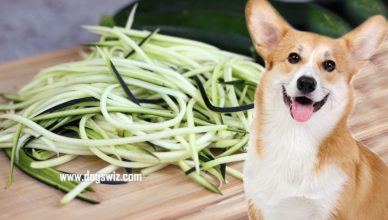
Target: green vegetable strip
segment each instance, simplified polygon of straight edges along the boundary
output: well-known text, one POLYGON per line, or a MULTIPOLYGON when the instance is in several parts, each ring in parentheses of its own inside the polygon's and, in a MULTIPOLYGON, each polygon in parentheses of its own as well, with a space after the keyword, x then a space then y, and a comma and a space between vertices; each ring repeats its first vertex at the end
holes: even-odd
MULTIPOLYGON (((150 175, 170 165, 179 167, 194 181, 210 191, 221 194, 220 189, 211 182, 218 181, 220 188, 229 175, 242 180, 242 173, 230 167, 232 163, 245 160, 245 149, 248 142, 248 127, 253 118, 252 104, 255 93, 255 89, 264 69, 249 58, 221 50, 210 45, 186 39, 162 35, 156 31, 151 32, 115 27, 95 27, 87 26, 88 30, 101 35, 100 41, 91 44, 91 51, 83 60, 57 65, 43 70, 16 94, 0 94, 10 102, 0 105, 0 110, 7 111, 0 116, 0 148, 4 148, 10 156, 12 173, 14 162, 24 171, 69 193, 61 200, 61 204, 66 204, 77 196, 93 202, 82 193, 91 183, 82 183, 77 186, 58 183, 58 179, 55 175, 43 176, 42 172, 53 167, 66 163, 77 157, 92 156, 111 164, 99 172, 106 173, 112 172, 120 167, 140 169, 142 174, 150 175), (23 147, 35 157, 41 160, 28 163, 18 163, 25 158, 23 147)), ((12 183, 12 174, 8 182, 12 183)))
MULTIPOLYGON (((140 47, 144 44, 149 40, 150 40, 152 36, 156 34, 158 31, 159 33, 159 29, 156 29, 152 32, 146 37, 139 42, 138 46, 140 47)), ((135 52, 135 50, 131 50, 125 57, 126 58, 128 58, 132 56, 135 52)))
POLYGON ((138 4, 139 3, 135 3, 132 7, 128 18, 126 23, 125 28, 129 29, 131 28, 134 21, 134 19, 136 11, 138 4))
POLYGON ((68 162, 76 158, 78 156, 74 155, 63 155, 65 156, 58 157, 56 158, 43 161, 32 162, 31 165, 32 168, 38 169, 52 167, 57 166, 64 163, 68 162))
MULTIPOLYGON (((63 205, 67 204, 68 203, 76 197, 89 186, 94 182, 83 182, 81 183, 75 187, 67 194, 60 200, 60 204, 63 205)), ((110 165, 98 171, 97 174, 105 174, 110 173, 119 168, 113 165, 110 165)))
MULTIPOLYGON (((194 162, 195 169, 197 174, 200 174, 199 163, 198 153, 196 144, 195 139, 196 141, 196 137, 195 133, 191 133, 190 135, 189 133, 189 141, 191 149, 192 155, 194 162)), ((191 99, 188 104, 187 111, 187 117, 188 127, 194 127, 193 113, 192 110, 195 103, 195 99, 191 99)))
MULTIPOLYGON (((13 180, 13 176, 15 160, 16 154, 18 154, 18 145, 22 143, 19 143, 20 136, 21 138, 22 131, 24 127, 22 123, 17 124, 17 128, 13 138, 12 144, 12 148, 10 160, 10 170, 8 179, 7 183, 7 187, 8 187, 12 184, 13 180)), ((29 115, 34 107, 37 105, 35 104, 34 104, 29 107, 31 108, 26 109, 24 113, 22 114, 25 116, 29 115)))
POLYGON ((9 119, 15 121, 33 129, 38 133, 51 139, 60 142, 64 143, 84 146, 88 146, 92 145, 99 146, 116 145, 134 143, 161 139, 170 137, 181 134, 200 133, 221 130, 225 130, 227 127, 223 125, 203 126, 200 126, 192 128, 179 128, 172 131, 162 131, 139 136, 134 136, 122 138, 117 138, 102 140, 81 140, 77 138, 72 138, 58 135, 47 130, 41 127, 34 122, 24 117, 18 115, 4 114, 5 115, 0 115, 0 119, 9 119))
MULTIPOLYGON (((199 184, 206 188, 207 189, 218 194, 221 194, 222 196, 222 192, 215 186, 203 177, 197 174, 192 172, 193 173, 188 174, 188 176, 199 184)), ((187 170, 191 168, 189 166, 185 161, 181 161, 178 163, 182 170, 186 171, 187 170)))
POLYGON ((113 63, 108 56, 104 54, 104 52, 97 47, 97 49, 102 57, 106 60, 105 61, 110 68, 109 68, 113 74, 114 74, 128 98, 130 100, 136 104, 138 105, 140 104, 139 102, 134 96, 131 91, 125 83, 125 82, 118 71, 113 63))
POLYGON ((7 187, 8 187, 12 184, 13 180, 13 176, 14 168, 16 154, 17 144, 18 146, 20 136, 22 132, 23 126, 24 125, 20 124, 17 126, 17 130, 14 136, 12 143, 12 148, 10 164, 10 173, 8 178, 7 187))
MULTIPOLYGON (((24 151, 20 151, 20 156, 19 160, 15 162, 16 166, 18 167, 27 174, 53 187, 66 192, 70 191, 75 187, 77 183, 73 182, 68 182, 70 181, 64 182, 60 181, 60 177, 59 176, 60 172, 54 169, 50 168, 45 168, 38 171, 30 167, 30 165, 34 160, 29 157, 24 151)), ((76 194, 77 197, 83 200, 93 204, 98 204, 98 201, 86 195, 80 192, 81 193, 76 194)), ((5 151, 7 156, 10 158, 11 154, 11 149, 6 149, 5 151)), ((88 186, 85 190, 93 192, 94 190, 88 186)))

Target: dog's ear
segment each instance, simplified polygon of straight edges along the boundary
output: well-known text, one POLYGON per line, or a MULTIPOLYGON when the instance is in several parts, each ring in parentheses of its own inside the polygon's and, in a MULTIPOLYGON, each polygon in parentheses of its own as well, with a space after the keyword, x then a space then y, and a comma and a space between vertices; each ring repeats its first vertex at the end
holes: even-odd
POLYGON ((288 24, 276 11, 266 0, 249 0, 246 6, 245 11, 246 20, 249 32, 257 52, 266 60, 268 56, 275 48, 279 43, 283 37, 291 28, 288 24))
POLYGON ((387 31, 388 24, 383 16, 377 15, 379 16, 374 16, 370 18, 358 27, 349 33, 342 37, 350 51, 352 56, 352 59, 355 60, 357 68, 361 68, 365 61, 371 58, 371 57, 384 40, 386 35, 387 31))

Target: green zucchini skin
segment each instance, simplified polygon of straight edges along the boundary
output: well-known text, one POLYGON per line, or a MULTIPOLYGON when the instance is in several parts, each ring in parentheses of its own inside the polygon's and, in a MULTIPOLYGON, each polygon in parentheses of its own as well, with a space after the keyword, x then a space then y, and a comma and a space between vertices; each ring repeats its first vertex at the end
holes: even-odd
MULTIPOLYGON (((247 55, 254 55, 250 38, 246 27, 244 11, 246 0, 224 0, 221 5, 220 0, 140 0, 135 17, 134 28, 152 30, 156 28, 160 28, 162 33, 202 41, 214 45, 223 49, 247 55)), ((314 32, 332 37, 339 37, 349 31, 350 27, 341 17, 330 11, 314 4, 295 4, 279 2, 273 2, 274 7, 280 12, 291 25, 301 30, 314 32)), ((132 7, 136 3, 132 3, 116 13, 113 18, 115 25, 124 26, 132 7)))
POLYGON ((364 21, 371 16, 376 15, 382 15, 386 17, 388 16, 388 11, 387 7, 382 0, 345 0, 345 11, 347 15, 354 25, 358 25, 364 21))
MULTIPOLYGON (((67 192, 71 191, 78 183, 69 181, 60 181, 60 173, 58 170, 51 168, 35 169, 30 166, 31 162, 36 161, 28 156, 23 149, 19 151, 19 160, 15 161, 15 165, 22 171, 26 174, 38 180, 43 183, 62 191, 67 192)), ((97 204, 99 203, 96 199, 91 198, 83 193, 77 195, 77 198, 92 204, 97 204)), ((3 150, 9 159, 11 156, 12 149, 11 148, 3 150)), ((91 191, 95 191, 90 187, 86 190, 91 191)))
POLYGON ((191 11, 199 11, 211 13, 232 14, 242 16, 245 8, 246 0, 226 0, 222 1, 216 0, 138 0, 124 7, 114 14, 114 19, 115 23, 120 26, 124 26, 131 10, 134 4, 138 3, 136 18, 139 13, 160 13, 158 12, 167 13, 176 13, 178 12, 183 13, 191 11))
POLYGON ((219 14, 213 14, 208 12, 196 11, 189 12, 164 13, 138 13, 135 19, 134 28, 152 30, 159 27, 161 29, 160 33, 202 41, 216 46, 231 51, 247 55, 251 55, 250 49, 251 45, 250 37, 245 25, 245 18, 242 16, 219 14))
POLYGON ((293 26, 300 30, 313 32, 319 34, 325 35, 331 37, 336 38, 340 37, 351 30, 350 25, 342 18, 338 15, 331 11, 315 4, 309 3, 302 3, 298 4, 292 3, 274 2, 273 5, 286 20, 293 26))

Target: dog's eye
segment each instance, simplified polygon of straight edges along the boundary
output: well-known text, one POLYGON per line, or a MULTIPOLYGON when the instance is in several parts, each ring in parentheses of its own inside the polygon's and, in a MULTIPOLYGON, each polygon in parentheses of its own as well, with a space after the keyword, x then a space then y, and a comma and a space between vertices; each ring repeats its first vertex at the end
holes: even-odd
POLYGON ((331 72, 335 69, 336 65, 334 61, 330 60, 327 60, 322 63, 323 67, 326 71, 331 72))
POLYGON ((288 57, 288 61, 292 64, 294 64, 298 63, 301 59, 300 55, 294 52, 292 53, 290 53, 288 57))

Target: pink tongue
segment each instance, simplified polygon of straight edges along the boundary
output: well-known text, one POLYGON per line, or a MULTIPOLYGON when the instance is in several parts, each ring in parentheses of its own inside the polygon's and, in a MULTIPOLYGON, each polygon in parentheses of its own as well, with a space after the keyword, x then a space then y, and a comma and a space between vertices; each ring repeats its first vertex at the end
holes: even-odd
POLYGON ((308 121, 311 117, 313 113, 314 108, 312 104, 307 105, 303 105, 297 102, 293 101, 291 105, 291 112, 294 119, 299 122, 304 122, 308 121))

